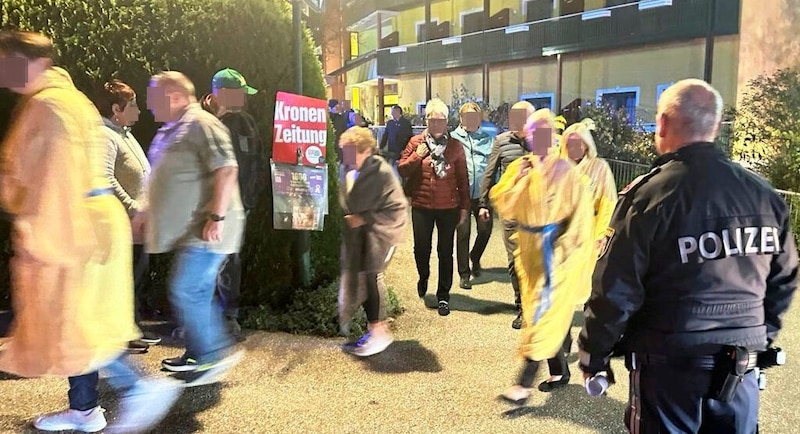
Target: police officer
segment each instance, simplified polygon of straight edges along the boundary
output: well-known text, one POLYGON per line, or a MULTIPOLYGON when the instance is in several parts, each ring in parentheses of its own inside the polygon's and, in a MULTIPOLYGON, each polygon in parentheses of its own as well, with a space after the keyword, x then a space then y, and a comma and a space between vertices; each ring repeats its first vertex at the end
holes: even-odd
POLYGON ((624 189, 607 232, 606 245, 595 270, 592 295, 586 307, 584 327, 579 338, 580 365, 586 379, 606 369, 612 351, 625 354, 630 377, 630 399, 625 419, 631 433, 755 433, 757 429, 758 390, 754 367, 757 352, 765 350, 776 337, 796 287, 798 261, 786 203, 766 181, 729 160, 713 143, 721 121, 722 99, 716 90, 701 80, 682 80, 665 91, 658 103, 656 149, 659 155, 652 170, 624 189))

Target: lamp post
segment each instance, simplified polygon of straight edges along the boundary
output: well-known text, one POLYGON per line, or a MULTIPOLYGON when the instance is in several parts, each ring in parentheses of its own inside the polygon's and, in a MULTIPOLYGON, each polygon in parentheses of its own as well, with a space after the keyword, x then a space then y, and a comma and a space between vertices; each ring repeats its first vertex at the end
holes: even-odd
MULTIPOLYGON (((293 39, 293 44, 296 72, 296 94, 303 95, 303 59, 302 53, 303 43, 302 12, 303 0, 292 0, 292 21, 294 38, 293 39)), ((310 258, 310 236, 309 231, 301 230, 296 233, 295 252, 298 282, 299 286, 304 287, 308 287, 311 281, 310 258)), ((302 164, 302 158, 299 158, 298 164, 302 164)))

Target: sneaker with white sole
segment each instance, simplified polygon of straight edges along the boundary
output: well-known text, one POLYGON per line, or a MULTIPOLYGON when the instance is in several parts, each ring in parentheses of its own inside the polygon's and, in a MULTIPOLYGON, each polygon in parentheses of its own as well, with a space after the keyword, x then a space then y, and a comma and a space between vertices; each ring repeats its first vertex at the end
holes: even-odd
POLYGON ((92 433, 101 431, 106 427, 107 423, 104 414, 104 409, 98 406, 92 409, 84 411, 70 409, 63 411, 39 416, 33 423, 34 427, 43 431, 79 431, 92 433))
POLYGON ((240 350, 232 353, 219 361, 198 365, 196 369, 190 372, 187 372, 177 378, 185 382, 184 387, 193 387, 217 383, 223 380, 228 371, 240 362, 244 356, 244 351, 240 350))
POLYGON ((141 380, 120 399, 120 416, 118 421, 110 426, 105 432, 111 434, 143 433, 151 429, 167 415, 183 389, 183 383, 166 377, 152 380, 141 380))
POLYGON ((349 353, 361 357, 368 357, 379 353, 385 350, 393 341, 393 337, 387 333, 376 335, 369 332, 361 337, 357 342, 345 345, 344 350, 349 353))
POLYGON ((173 372, 188 372, 196 370, 198 365, 195 359, 184 354, 183 356, 171 358, 166 359, 162 360, 162 367, 166 370, 173 372))

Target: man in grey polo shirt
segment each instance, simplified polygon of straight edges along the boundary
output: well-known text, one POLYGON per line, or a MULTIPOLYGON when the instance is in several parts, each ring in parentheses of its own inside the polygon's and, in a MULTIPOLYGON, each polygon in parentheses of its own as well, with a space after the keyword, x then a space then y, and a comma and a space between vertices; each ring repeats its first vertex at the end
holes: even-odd
POLYGON ((181 357, 163 360, 162 367, 172 371, 185 371, 185 381, 191 386, 216 382, 231 367, 241 359, 241 353, 233 351, 234 342, 225 330, 221 310, 214 298, 218 270, 226 256, 239 250, 244 226, 244 212, 238 189, 237 162, 227 128, 216 118, 203 110, 196 100, 194 86, 186 76, 178 72, 170 71, 153 76, 148 89, 147 102, 157 121, 164 122, 150 146, 149 156, 153 168, 148 188, 147 247, 149 253, 176 252, 169 289, 171 304, 185 333, 186 353, 181 357))

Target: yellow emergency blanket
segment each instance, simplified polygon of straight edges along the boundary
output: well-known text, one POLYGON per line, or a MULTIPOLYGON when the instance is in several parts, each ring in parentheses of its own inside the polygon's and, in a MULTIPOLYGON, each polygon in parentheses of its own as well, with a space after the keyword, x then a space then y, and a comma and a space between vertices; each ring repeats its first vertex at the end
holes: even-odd
POLYGON ((575 307, 582 292, 587 268, 594 263, 591 257, 594 253, 592 205, 588 190, 572 163, 552 154, 542 159, 532 154, 511 163, 498 183, 489 194, 502 219, 517 221, 519 225, 515 255, 515 267, 520 285, 523 320, 519 355, 532 360, 545 360, 556 355, 571 324, 575 307), (526 158, 533 166, 519 180, 520 166, 526 158))

